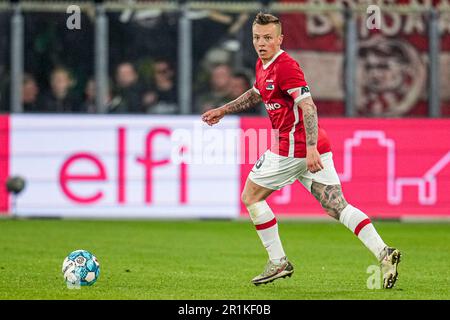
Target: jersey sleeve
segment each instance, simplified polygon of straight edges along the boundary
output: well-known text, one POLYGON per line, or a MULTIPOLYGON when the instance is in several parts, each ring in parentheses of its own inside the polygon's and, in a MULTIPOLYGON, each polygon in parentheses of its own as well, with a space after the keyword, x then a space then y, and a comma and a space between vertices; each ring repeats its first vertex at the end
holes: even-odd
POLYGON ((297 103, 301 100, 307 97, 310 97, 311 95, 309 87, 305 79, 304 74, 297 62, 293 63, 287 63, 283 65, 280 71, 279 85, 282 91, 288 94, 293 98, 295 103, 297 103))
POLYGON ((257 85, 256 80, 255 80, 252 88, 254 92, 255 92, 259 95, 261 95, 259 89, 258 90, 257 85))

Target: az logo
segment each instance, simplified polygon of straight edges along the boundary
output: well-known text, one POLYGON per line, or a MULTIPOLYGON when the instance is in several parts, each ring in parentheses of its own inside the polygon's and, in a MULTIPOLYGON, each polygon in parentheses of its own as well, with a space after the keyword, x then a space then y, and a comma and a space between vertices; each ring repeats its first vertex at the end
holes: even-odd
POLYGON ((308 86, 304 86, 302 87, 301 88, 301 96, 306 93, 310 92, 310 90, 308 86))

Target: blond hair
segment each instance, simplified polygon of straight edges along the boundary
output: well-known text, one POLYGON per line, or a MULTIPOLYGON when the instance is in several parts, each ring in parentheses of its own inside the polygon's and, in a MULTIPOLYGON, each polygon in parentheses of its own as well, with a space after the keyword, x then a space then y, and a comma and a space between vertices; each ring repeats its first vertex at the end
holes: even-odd
POLYGON ((253 22, 253 25, 257 24, 262 25, 267 25, 272 23, 276 25, 279 28, 280 34, 282 29, 281 22, 278 17, 268 13, 259 12, 256 16, 253 22))

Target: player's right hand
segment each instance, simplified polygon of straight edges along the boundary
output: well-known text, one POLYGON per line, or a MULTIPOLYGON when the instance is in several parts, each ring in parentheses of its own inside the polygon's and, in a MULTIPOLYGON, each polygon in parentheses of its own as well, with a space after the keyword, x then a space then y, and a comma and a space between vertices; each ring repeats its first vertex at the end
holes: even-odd
POLYGON ((202 121, 206 122, 207 124, 211 126, 218 123, 223 117, 224 117, 225 113, 222 108, 215 108, 217 109, 213 109, 209 110, 202 114, 202 121))
POLYGON ((320 155, 316 147, 311 147, 307 146, 306 162, 308 170, 312 173, 315 173, 323 169, 324 169, 324 167, 321 160, 320 155))

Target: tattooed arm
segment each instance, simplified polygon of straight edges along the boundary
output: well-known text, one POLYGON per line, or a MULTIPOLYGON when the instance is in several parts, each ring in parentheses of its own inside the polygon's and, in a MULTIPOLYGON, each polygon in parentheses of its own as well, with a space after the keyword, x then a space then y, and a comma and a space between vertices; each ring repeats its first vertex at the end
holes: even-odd
POLYGON ((206 112, 202 115, 202 120, 211 126, 219 122, 222 117, 228 114, 236 113, 244 111, 253 107, 257 104, 262 101, 261 97, 251 88, 240 96, 234 100, 230 102, 219 108, 213 109, 206 112))
POLYGON ((254 91, 253 88, 251 88, 236 99, 228 103, 222 107, 226 115, 227 114, 228 114, 240 112, 244 111, 253 107, 257 104, 262 101, 261 96, 254 91))
POLYGON ((306 158, 308 170, 314 173, 320 171, 323 167, 317 147, 318 131, 318 122, 317 109, 311 97, 307 97, 299 101, 298 104, 302 111, 306 138, 306 142, 307 154, 306 158))
POLYGON ((318 124, 317 109, 311 97, 307 97, 299 101, 299 107, 302 109, 304 125, 306 137, 306 143, 307 147, 317 147, 318 129, 318 124))

